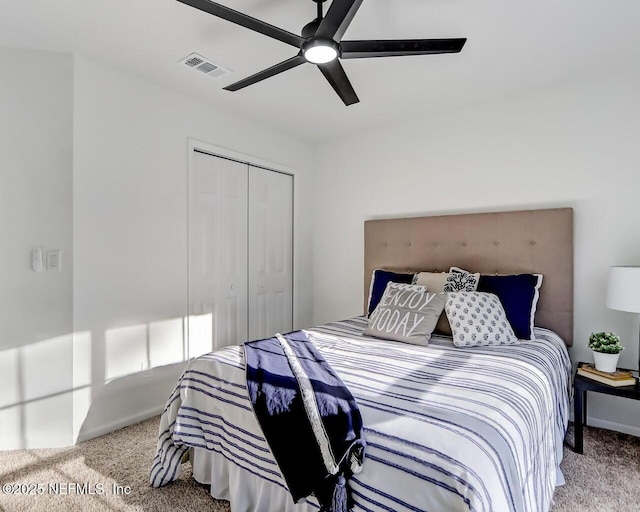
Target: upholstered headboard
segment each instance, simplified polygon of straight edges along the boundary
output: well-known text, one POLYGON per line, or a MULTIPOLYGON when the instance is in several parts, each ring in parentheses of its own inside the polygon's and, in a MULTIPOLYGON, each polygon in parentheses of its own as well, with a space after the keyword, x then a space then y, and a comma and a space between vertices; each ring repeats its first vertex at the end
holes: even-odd
POLYGON ((570 347, 573 341, 573 208, 558 208, 535 210, 376 220, 365 221, 365 240, 364 293, 366 310, 372 272, 377 268, 401 271, 448 271, 451 266, 486 274, 539 273, 544 275, 536 316, 536 325, 551 329, 559 334, 570 347))

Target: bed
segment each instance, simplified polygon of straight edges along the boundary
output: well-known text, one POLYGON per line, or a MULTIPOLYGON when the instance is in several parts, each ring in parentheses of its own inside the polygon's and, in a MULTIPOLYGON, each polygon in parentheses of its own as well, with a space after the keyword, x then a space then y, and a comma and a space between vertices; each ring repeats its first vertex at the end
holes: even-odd
MULTIPOLYGON (((372 271, 377 268, 446 271, 452 265, 488 274, 536 272, 544 275, 536 316, 535 339, 512 345, 482 346, 461 349, 453 346, 450 338, 434 336, 426 348, 362 335, 368 318, 358 317, 305 330, 311 340, 353 393, 362 413, 367 450, 363 471, 349 481, 356 511, 549 511, 555 486, 563 480, 559 468, 569 411, 571 365, 566 347, 572 342, 573 278, 573 216, 570 208, 510 212, 366 221, 365 226, 365 294, 368 300, 372 271)), ((294 504, 253 414, 245 389, 243 349, 234 345, 203 356, 191 362, 169 400, 161 419, 158 452, 150 475, 154 486, 172 481, 180 472, 180 461, 190 457, 195 480, 210 485, 213 497, 230 500, 232 512, 265 511, 306 512, 319 510, 313 497, 294 504)))

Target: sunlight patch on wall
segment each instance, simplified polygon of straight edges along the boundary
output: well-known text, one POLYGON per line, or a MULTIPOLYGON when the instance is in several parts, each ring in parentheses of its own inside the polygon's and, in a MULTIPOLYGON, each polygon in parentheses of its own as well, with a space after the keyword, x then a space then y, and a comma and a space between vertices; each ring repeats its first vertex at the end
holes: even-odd
POLYGON ((0 437, 0 450, 16 449, 24 447, 21 425, 22 423, 22 408, 19 404, 14 406, 0 409, 0 431, 2 434, 0 437))
POLYGON ((23 400, 30 400, 70 390, 72 386, 73 361, 72 356, 72 336, 69 334, 21 347, 23 395, 23 400))
POLYGON ((0 408, 5 407, 9 405, 18 403, 20 401, 19 354, 19 348, 16 348, 0 352, 0 408))
POLYGON ((189 327, 188 350, 188 357, 193 358, 212 351, 213 325, 213 317, 212 313, 197 315, 192 315, 188 317, 189 327))
POLYGON ((29 402, 24 405, 24 430, 26 434, 26 447, 32 447, 63 446, 72 443, 72 419, 70 414, 73 406, 72 391, 29 402))
MULTIPOLYGON (((105 377, 106 381, 149 370, 158 367, 182 362, 186 360, 185 326, 186 322, 185 318, 180 317, 150 323, 120 328, 109 329, 105 333, 105 377)), ((201 350, 206 346, 211 347, 211 315, 201 315, 208 318, 209 328, 206 327, 206 319, 197 318, 194 322, 196 350, 201 350)), ((210 348, 199 353, 209 352, 210 348)))
POLYGON ((72 402, 72 335, 68 334, 0 352, 0 433, 0 449, 30 448, 69 445, 72 440, 72 424, 71 420, 72 402))
POLYGON ((0 431, 2 434, 0 437, 0 449, 10 449, 21 445, 20 418, 21 411, 20 407, 13 405, 20 402, 19 354, 19 349, 16 348, 0 352, 0 431))
POLYGON ((73 393, 72 397, 73 405, 73 438, 75 442, 90 408, 92 395, 91 387, 92 381, 92 339, 91 332, 87 331, 73 334, 73 393))
POLYGON ((92 379, 92 337, 89 331, 74 333, 73 338, 73 389, 86 386, 91 385, 92 379))
POLYGON ((150 323, 149 328, 149 365, 151 368, 180 362, 185 360, 184 354, 183 331, 183 318, 174 319, 150 323))
POLYGON ((110 329, 105 332, 105 380, 109 380, 145 370, 148 359, 147 350, 147 325, 137 325, 129 327, 110 329))

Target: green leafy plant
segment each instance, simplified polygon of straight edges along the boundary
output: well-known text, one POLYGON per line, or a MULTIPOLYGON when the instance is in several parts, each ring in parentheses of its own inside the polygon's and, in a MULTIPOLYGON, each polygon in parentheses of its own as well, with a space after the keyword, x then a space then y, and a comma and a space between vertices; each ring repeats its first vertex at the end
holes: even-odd
POLYGON ((614 333, 606 332, 600 332, 598 333, 592 333, 589 338, 588 347, 597 352, 613 354, 618 354, 623 350, 623 346, 620 343, 620 337, 614 333))

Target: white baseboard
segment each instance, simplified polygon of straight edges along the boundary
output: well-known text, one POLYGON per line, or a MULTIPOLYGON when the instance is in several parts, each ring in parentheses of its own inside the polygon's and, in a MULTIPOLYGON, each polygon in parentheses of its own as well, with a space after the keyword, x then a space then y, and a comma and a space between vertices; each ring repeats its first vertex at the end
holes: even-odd
POLYGON ((164 405, 160 405, 135 414, 117 420, 93 429, 85 431, 81 431, 75 441, 76 444, 107 434, 128 426, 132 425, 161 414, 164 408, 164 405))
POLYGON ((635 436, 640 437, 640 427, 618 423, 610 421, 592 417, 587 417, 587 425, 605 429, 606 429, 623 433, 635 436))

